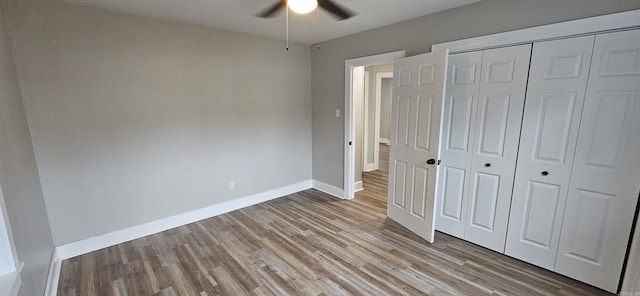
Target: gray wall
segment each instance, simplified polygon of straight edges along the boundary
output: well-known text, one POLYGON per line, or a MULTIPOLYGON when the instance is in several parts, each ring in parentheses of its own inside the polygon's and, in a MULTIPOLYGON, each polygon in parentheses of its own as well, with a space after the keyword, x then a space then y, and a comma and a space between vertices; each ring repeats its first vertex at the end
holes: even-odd
MULTIPOLYGON (((364 112, 368 113, 368 122, 366 139, 368 150, 366 154, 366 163, 370 163, 374 161, 374 147, 380 143, 375 143, 375 132, 376 94, 377 84, 376 75, 381 72, 393 72, 393 63, 388 63, 386 64, 374 65, 366 67, 364 69, 370 72, 369 89, 368 108, 364 112)), ((382 115, 383 103, 381 97, 381 117, 379 118, 381 131, 384 127, 388 132, 388 126, 383 127, 384 124, 382 120, 382 115)))
POLYGON ((310 46, 293 43, 287 52, 283 41, 199 26, 129 15, 46 0, 5 0, 10 3, 12 28, 15 32, 16 60, 23 86, 24 99, 54 242, 60 245, 311 179, 311 131, 310 46), (236 190, 228 190, 227 183, 235 179, 236 190))
POLYGON ((383 78, 382 81, 381 93, 381 97, 380 134, 380 138, 383 138, 389 140, 389 133, 391 116, 392 100, 392 90, 393 78, 383 78))
POLYGON ((23 283, 19 295, 26 296, 43 295, 48 269, 53 249, 53 243, 37 170, 31 139, 28 128, 14 62, 10 39, 7 32, 4 9, 0 2, 0 183, 3 193, 19 262, 25 263, 21 276, 23 283))
POLYGON ((502 0, 486 0, 469 5, 360 33, 321 43, 321 50, 311 51, 313 130, 313 178, 320 181, 343 189, 344 117, 338 118, 332 116, 336 109, 344 109, 344 61, 348 59, 406 49, 409 56, 429 51, 432 44, 524 28, 640 8, 640 1, 634 0, 530 0, 524 1, 502 0))

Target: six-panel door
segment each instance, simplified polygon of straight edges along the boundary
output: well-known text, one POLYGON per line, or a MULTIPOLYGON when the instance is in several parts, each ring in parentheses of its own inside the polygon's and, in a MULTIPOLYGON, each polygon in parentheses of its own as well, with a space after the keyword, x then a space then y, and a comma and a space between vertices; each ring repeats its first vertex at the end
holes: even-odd
POLYGON ((439 168, 439 176, 436 218, 436 230, 464 239, 464 230, 466 224, 469 180, 471 175, 472 149, 474 137, 476 110, 480 81, 480 75, 482 63, 482 51, 450 55, 449 62, 447 84, 443 106, 442 131, 443 131, 441 153, 442 162, 439 168))
POLYGON ((388 216, 413 232, 430 242, 434 242, 435 198, 436 178, 442 103, 444 91, 444 83, 448 52, 434 52, 401 59, 394 62, 394 83, 392 103, 392 115, 388 197, 387 210, 388 216))
POLYGON ((531 49, 531 44, 483 51, 482 69, 477 107, 469 185, 467 220, 465 228, 465 239, 498 252, 504 252, 510 204, 522 115, 524 104, 531 49))
POLYGON ((505 252, 506 254, 551 270, 554 269, 560 231, 571 171, 589 71, 594 35, 575 38, 535 43, 533 48, 525 109, 522 123, 521 136, 509 221, 509 227, 505 252))
POLYGON ((597 35, 596 38, 575 156, 558 249, 555 271, 612 292, 616 293, 640 190, 640 30, 597 35))

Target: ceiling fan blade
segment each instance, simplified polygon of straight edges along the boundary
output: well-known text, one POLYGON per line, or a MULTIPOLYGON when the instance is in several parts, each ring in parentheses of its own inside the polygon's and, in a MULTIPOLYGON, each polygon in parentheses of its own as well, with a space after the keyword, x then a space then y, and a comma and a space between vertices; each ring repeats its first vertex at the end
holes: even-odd
POLYGON ((256 15, 256 16, 264 18, 269 18, 274 17, 277 12, 286 6, 286 0, 280 0, 271 6, 265 9, 256 15))
POLYGON ((330 12, 339 19, 341 20, 345 20, 350 18, 354 16, 356 14, 344 8, 339 6, 330 0, 318 0, 318 6, 330 12))

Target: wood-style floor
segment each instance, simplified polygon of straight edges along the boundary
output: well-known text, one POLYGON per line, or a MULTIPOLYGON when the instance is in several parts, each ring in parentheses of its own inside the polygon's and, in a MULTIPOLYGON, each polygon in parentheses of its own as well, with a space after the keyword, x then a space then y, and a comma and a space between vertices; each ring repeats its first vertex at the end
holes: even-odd
MULTIPOLYGON (((351 201, 340 200, 315 190, 309 190, 94 252, 66 260, 62 264, 58 295, 305 295, 611 295, 606 292, 477 246, 441 233, 436 233, 436 243, 430 245, 386 217, 387 164, 382 162, 381 170, 364 174, 364 189, 351 201)), ((382 145, 381 159, 388 157, 388 148, 382 145)))

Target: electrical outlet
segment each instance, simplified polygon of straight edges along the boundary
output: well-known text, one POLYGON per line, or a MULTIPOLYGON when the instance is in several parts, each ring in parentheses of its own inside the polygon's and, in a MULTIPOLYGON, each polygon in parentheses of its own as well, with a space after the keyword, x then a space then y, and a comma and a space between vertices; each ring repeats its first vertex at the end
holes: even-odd
POLYGON ((338 118, 340 117, 340 109, 336 109, 335 113, 335 117, 338 118))
POLYGON ((231 190, 235 189, 235 182, 233 181, 229 181, 228 184, 228 188, 231 190))

